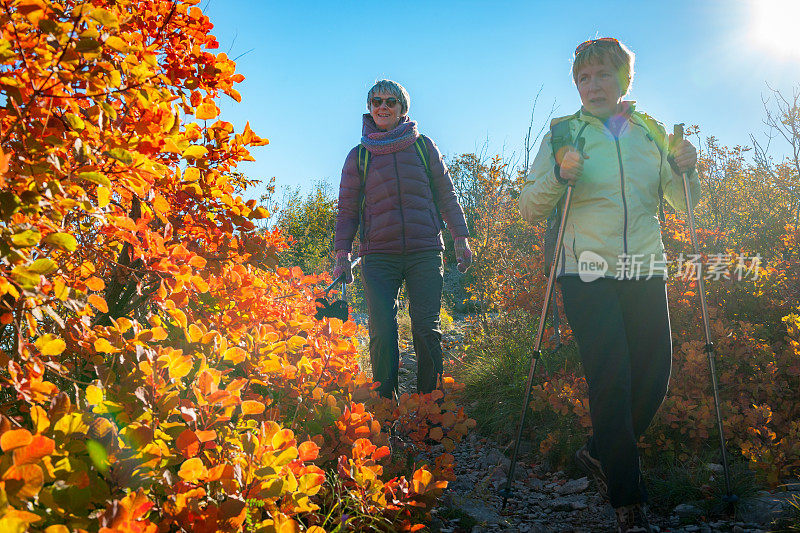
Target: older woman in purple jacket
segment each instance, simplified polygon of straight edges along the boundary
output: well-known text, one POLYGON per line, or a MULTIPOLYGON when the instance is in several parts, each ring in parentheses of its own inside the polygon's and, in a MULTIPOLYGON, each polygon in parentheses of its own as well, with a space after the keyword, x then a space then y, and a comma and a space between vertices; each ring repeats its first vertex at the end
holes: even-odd
POLYGON ((370 354, 374 380, 380 382, 379 393, 386 398, 397 394, 399 357, 397 314, 399 289, 405 280, 412 326, 413 343, 418 365, 417 390, 427 394, 441 385, 442 363, 440 312, 443 281, 442 258, 443 246, 441 219, 445 221, 454 241, 459 270, 465 271, 471 261, 466 222, 448 171, 436 146, 430 139, 419 134, 416 123, 407 116, 410 100, 408 93, 402 86, 392 80, 380 80, 372 87, 367 96, 368 113, 363 115, 361 144, 351 150, 345 161, 340 184, 335 238, 336 264, 333 274, 335 278, 344 272, 348 282, 352 281, 350 262, 353 239, 360 227, 360 249, 365 295, 369 311, 370 354))

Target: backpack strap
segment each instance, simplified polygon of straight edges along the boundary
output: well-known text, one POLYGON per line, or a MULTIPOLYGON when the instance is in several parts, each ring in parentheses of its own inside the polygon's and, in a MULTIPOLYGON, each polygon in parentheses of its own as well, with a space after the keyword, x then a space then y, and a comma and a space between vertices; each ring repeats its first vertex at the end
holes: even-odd
MULTIPOLYGON (((580 110, 574 114, 563 118, 557 121, 553 121, 550 128, 551 136, 550 142, 555 162, 555 175, 558 180, 562 181, 560 174, 560 163, 567 148, 573 144, 572 140, 570 127, 571 121, 579 116, 580 110)), ((583 129, 587 126, 585 123, 578 136, 582 133, 583 129)))
POLYGON ((365 189, 367 173, 370 160, 370 153, 362 143, 357 146, 357 166, 360 178, 360 186, 358 206, 359 233, 361 242, 363 243, 365 238, 364 218, 365 208, 365 189))
MULTIPOLYGON (((661 158, 660 162, 659 175, 665 159, 665 154, 668 154, 668 148, 666 145, 666 134, 660 136, 660 130, 663 129, 658 121, 645 113, 639 112, 635 112, 635 116, 640 118, 643 123, 634 122, 639 126, 644 128, 646 137, 655 144, 659 151, 661 158)), ((659 220, 663 223, 665 220, 663 189, 659 180, 658 194, 659 196, 659 208, 658 212, 659 220)))
MULTIPOLYGON (((574 146, 570 125, 572 120, 578 118, 580 111, 574 114, 551 122, 551 147, 555 162, 554 172, 557 179, 561 182, 565 182, 560 175, 560 163, 568 147, 574 146)), ((548 216, 544 240, 545 272, 549 272, 555 250, 555 243, 557 236, 563 204, 563 196, 548 216)), ((584 123, 578 132, 577 139, 581 136, 588 123, 584 123)), ((562 268, 564 263, 562 256, 562 268)))
POLYGON ((430 156, 425 136, 421 134, 415 141, 414 146, 419 157, 425 169, 432 195, 432 199, 435 206, 441 230, 445 228, 438 202, 438 195, 434 185, 432 173, 430 165, 430 156))

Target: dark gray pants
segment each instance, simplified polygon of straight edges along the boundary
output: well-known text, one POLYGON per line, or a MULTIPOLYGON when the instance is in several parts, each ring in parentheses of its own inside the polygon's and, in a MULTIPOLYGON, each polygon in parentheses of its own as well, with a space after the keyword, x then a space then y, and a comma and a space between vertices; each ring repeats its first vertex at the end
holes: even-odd
POLYGON ((588 386, 593 433, 589 443, 589 452, 600 460, 607 477, 610 503, 614 508, 647 501, 647 493, 641 478, 637 442, 650 424, 666 394, 671 368, 672 345, 665 283, 663 279, 640 280, 600 279, 587 283, 574 276, 565 276, 559 279, 564 299, 564 309, 578 345, 588 386))
POLYGON ((385 397, 391 397, 398 387, 399 354, 397 317, 399 289, 405 279, 412 329, 413 345, 417 360, 417 390, 422 393, 429 393, 440 384, 442 373, 442 362, 440 312, 443 283, 442 255, 437 250, 404 254, 367 254, 363 259, 362 272, 369 315, 370 355, 374 380, 380 382, 379 393, 385 397))

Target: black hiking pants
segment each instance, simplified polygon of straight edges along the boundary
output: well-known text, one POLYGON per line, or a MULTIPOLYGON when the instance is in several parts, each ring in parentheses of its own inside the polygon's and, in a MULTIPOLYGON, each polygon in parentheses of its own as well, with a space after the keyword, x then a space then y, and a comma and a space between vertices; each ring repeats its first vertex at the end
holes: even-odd
POLYGON ((672 344, 665 281, 661 279, 634 280, 599 279, 586 283, 575 276, 564 276, 559 279, 563 295, 565 311, 578 345, 587 381, 593 433, 588 445, 590 454, 599 459, 607 476, 610 504, 615 508, 647 501, 647 493, 641 476, 637 442, 651 422, 666 394, 671 368, 672 344))
POLYGON ((399 353, 397 316, 399 289, 405 280, 412 330, 413 345, 417 361, 417 391, 423 393, 429 393, 439 386, 443 369, 441 342, 440 313, 443 284, 442 254, 434 250, 404 254, 366 254, 362 261, 362 272, 369 317, 369 347, 374 381, 380 381, 379 394, 389 398, 398 388, 399 353))

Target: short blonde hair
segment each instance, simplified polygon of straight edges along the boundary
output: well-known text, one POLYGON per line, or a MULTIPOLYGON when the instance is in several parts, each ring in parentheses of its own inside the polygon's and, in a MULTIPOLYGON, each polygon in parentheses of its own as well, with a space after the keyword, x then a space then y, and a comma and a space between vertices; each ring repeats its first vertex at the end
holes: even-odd
POLYGON ((629 92, 633 80, 635 55, 630 49, 621 42, 612 38, 602 38, 586 41, 577 47, 572 67, 573 79, 577 86, 577 72, 587 65, 607 62, 616 71, 623 96, 629 92))
POLYGON ((380 93, 393 95, 397 99, 401 106, 401 115, 407 115, 410 105, 410 96, 404 87, 398 83, 394 81, 386 79, 378 80, 369 91, 367 97, 367 110, 370 111, 371 100, 373 96, 380 93))

